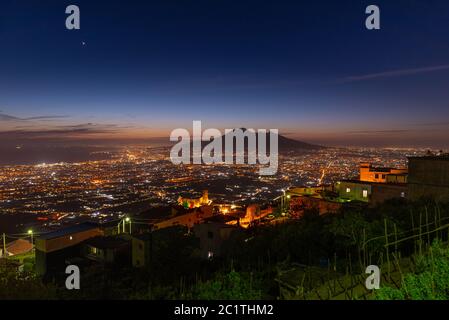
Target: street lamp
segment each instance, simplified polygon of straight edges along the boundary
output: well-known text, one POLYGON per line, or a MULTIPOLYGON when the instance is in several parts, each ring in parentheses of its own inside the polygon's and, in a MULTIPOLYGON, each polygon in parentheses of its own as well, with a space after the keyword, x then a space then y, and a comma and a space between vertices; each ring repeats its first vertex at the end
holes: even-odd
POLYGON ((131 235, 131 220, 128 216, 127 218, 126 216, 125 221, 126 222, 130 223, 129 224, 129 232, 131 235))
POLYGON ((285 212, 287 209, 288 205, 288 201, 291 197, 291 195, 290 194, 286 194, 286 190, 282 189, 283 195, 281 199, 282 199, 281 210, 282 208, 282 215, 285 216, 285 212))
POLYGON ((33 245, 33 232, 30 228, 27 232, 30 236, 31 240, 31 244, 33 245))
POLYGON ((285 195, 285 191, 284 189, 280 190, 284 193, 283 194, 281 197, 281 216, 284 212, 284 204, 285 198, 284 200, 285 195))
POLYGON ((126 223, 129 223, 129 231, 130 235, 132 231, 131 228, 131 219, 128 217, 126 217, 119 222, 117 226, 118 233, 120 233, 120 226, 122 223, 122 232, 125 233, 126 231, 126 223))

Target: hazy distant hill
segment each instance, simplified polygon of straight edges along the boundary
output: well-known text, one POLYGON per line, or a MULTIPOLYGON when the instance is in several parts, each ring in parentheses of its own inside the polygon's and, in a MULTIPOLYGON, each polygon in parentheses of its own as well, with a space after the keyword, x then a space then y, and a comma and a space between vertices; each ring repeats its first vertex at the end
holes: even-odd
MULTIPOLYGON (((324 148, 321 146, 311 144, 301 141, 288 138, 280 134, 278 134, 278 147, 280 152, 293 151, 312 150, 316 150, 324 148)), ((270 133, 266 133, 266 139, 268 150, 269 150, 270 133)), ((222 140, 224 146, 224 143, 226 135, 223 135, 222 140)), ((242 128, 243 132, 244 132, 248 129, 242 128)), ((256 140, 258 144, 258 139, 256 135, 256 140)))
MULTIPOLYGON (((288 138, 278 133, 278 149, 280 153, 291 152, 297 152, 315 150, 319 150, 325 148, 325 147, 317 145, 311 144, 301 141, 288 138)), ((267 151, 271 150, 270 149, 269 144, 270 139, 270 135, 271 134, 267 133, 266 138, 267 147, 267 151)), ((225 147, 226 135, 222 135, 222 147, 224 152, 225 147)), ((210 142, 206 141, 202 141, 202 149, 210 142)), ((245 150, 247 150, 247 143, 245 138, 245 150)), ((258 138, 256 134, 256 142, 258 145, 258 138)), ((244 132, 248 129, 242 128, 243 132, 244 132)), ((191 149, 193 146, 193 142, 191 142, 191 149)), ((235 152, 235 147, 234 150, 235 152)))
POLYGON ((317 150, 325 148, 325 147, 317 145, 307 143, 302 141, 291 139, 281 135, 278 135, 279 150, 287 151, 304 150, 317 150))

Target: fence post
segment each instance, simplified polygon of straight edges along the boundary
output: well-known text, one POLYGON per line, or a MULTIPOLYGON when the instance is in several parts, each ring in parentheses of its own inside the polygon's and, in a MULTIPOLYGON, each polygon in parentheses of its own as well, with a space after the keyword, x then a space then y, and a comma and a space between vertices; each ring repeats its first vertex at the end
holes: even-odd
POLYGON ((422 255, 422 210, 420 210, 420 214, 419 231, 419 255, 422 255))
POLYGON ((388 274, 390 277, 390 268, 389 253, 389 249, 388 234, 387 223, 387 219, 384 219, 385 236, 385 240, 386 244, 385 245, 386 249, 387 261, 387 266, 388 274))
MULTIPOLYGON (((412 209, 411 208, 410 212, 412 228, 412 234, 415 235, 415 230, 414 217, 412 209)), ((416 256, 417 250, 416 240, 413 241, 414 247, 414 253, 416 256)))
POLYGON ((427 240, 427 245, 426 250, 429 247, 430 243, 430 239, 429 226, 428 215, 428 211, 427 206, 425 206, 426 220, 426 224, 427 240))
POLYGON ((364 228, 363 231, 363 245, 364 243, 363 250, 363 260, 364 266, 365 268, 367 264, 366 253, 366 228, 364 228))
POLYGON ((397 235, 397 228, 396 223, 394 223, 394 227, 395 239, 395 254, 397 257, 398 253, 398 249, 397 240, 398 242, 397 235))

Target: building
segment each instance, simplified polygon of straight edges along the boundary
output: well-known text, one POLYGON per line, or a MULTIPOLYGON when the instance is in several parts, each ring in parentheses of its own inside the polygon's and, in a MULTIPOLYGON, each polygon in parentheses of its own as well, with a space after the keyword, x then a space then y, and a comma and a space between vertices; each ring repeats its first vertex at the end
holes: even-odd
POLYGON ((337 182, 337 186, 338 193, 340 198, 347 201, 357 201, 364 202, 368 203, 370 199, 372 192, 372 183, 355 180, 346 180, 344 181, 337 182))
POLYGON ((42 235, 36 238, 35 243, 36 271, 37 275, 44 275, 50 272, 60 272, 65 270, 65 260, 72 256, 79 256, 80 254, 81 243, 88 239, 103 235, 103 232, 97 224, 86 222, 42 235))
POLYGON ((407 177, 408 169, 386 168, 374 167, 368 163, 361 163, 360 168, 360 175, 359 180, 365 182, 388 183, 407 183, 407 177))
POLYGON ((338 197, 338 196, 333 185, 324 185, 316 187, 296 187, 288 189, 286 192, 283 200, 288 208, 290 215, 296 218, 302 217, 306 211, 312 210, 316 210, 320 215, 337 212, 342 207, 342 202, 338 197))
POLYGON ((391 199, 408 199, 408 189, 407 184, 395 183, 391 183, 383 184, 373 183, 372 186, 372 194, 370 200, 370 205, 377 205, 391 199))
POLYGON ((356 201, 368 204, 374 206, 382 203, 389 199, 402 198, 407 198, 408 192, 407 184, 408 176, 408 169, 402 168, 395 168, 375 167, 368 163, 361 163, 360 168, 360 175, 358 180, 348 180, 340 181, 335 184, 335 191, 337 192, 340 199, 346 202, 356 201))
MULTIPOLYGON (((26 254, 32 251, 33 247, 32 243, 30 241, 23 239, 18 239, 16 240, 11 242, 7 244, 6 245, 6 252, 5 257, 16 256, 26 254)), ((3 254, 2 249, 0 249, 0 258, 3 254)))
POLYGON ((232 233, 241 229, 237 226, 228 224, 220 222, 207 222, 194 226, 194 232, 195 236, 199 238, 200 242, 200 254, 202 258, 207 259, 211 259, 218 256, 222 255, 222 246, 225 241, 229 239, 232 233))
POLYGON ((118 264, 129 265, 131 260, 131 243, 130 238, 126 238, 126 234, 121 236, 109 236, 105 237, 101 236, 91 238, 83 242, 82 247, 82 253, 83 257, 96 262, 104 264, 118 264))
MULTIPOLYGON (((197 250, 199 241, 193 237, 191 233, 184 226, 175 226, 152 231, 153 232, 136 235, 132 235, 132 266, 138 268, 148 268, 153 263, 159 264, 167 259, 167 255, 172 257, 168 259, 178 259, 180 255, 184 254, 187 247, 192 246, 197 250)), ((193 253, 194 252, 190 252, 189 255, 193 253)))
POLYGON ((315 210, 321 215, 338 212, 341 207, 343 203, 323 198, 319 196, 295 196, 290 199, 289 204, 289 211, 292 216, 296 218, 302 217, 306 211, 315 210))
POLYGON ((294 196, 317 196, 325 194, 326 192, 330 192, 333 191, 333 186, 329 185, 319 185, 321 186, 313 187, 297 187, 289 188, 286 193, 287 195, 294 196))
POLYGON ((356 201, 368 203, 371 205, 376 205, 384 202, 387 200, 397 198, 406 198, 408 189, 406 184, 394 183, 377 183, 354 180, 348 180, 344 181, 337 182, 337 188, 339 196, 342 200, 349 201, 356 201))
POLYGON ((149 265, 151 261, 152 251, 152 233, 145 233, 147 234, 136 235, 132 237, 132 264, 134 267, 141 268, 149 265))
POLYGON ((273 213, 273 210, 271 206, 265 207, 263 208, 258 205, 254 204, 251 204, 246 207, 245 215, 244 216, 240 218, 238 222, 240 226, 244 228, 248 228, 256 223, 262 219, 273 213))
POLYGON ((153 230, 166 228, 174 226, 184 226, 190 229, 196 224, 202 223, 204 219, 212 217, 215 213, 213 207, 209 205, 197 207, 190 209, 186 209, 188 210, 183 209, 184 212, 181 212, 181 214, 175 216, 161 221, 154 224, 153 226, 153 230))
POLYGON ((443 154, 439 156, 432 155, 421 157, 409 157, 409 173, 408 182, 409 196, 411 200, 417 200, 424 197, 427 198, 432 198, 438 201, 449 201, 449 154, 443 154))
POLYGON ((190 208, 196 208, 207 205, 209 205, 213 202, 209 199, 208 194, 208 190, 204 190, 202 196, 198 198, 187 198, 179 197, 178 200, 178 204, 182 206, 187 209, 190 208))

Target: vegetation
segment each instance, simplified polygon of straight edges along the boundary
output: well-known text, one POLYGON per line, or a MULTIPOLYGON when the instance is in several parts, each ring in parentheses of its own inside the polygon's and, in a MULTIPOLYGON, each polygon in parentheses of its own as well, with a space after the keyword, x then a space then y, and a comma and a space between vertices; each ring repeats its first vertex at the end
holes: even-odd
MULTIPOLYGON (((277 225, 265 225, 235 234, 223 244, 222 256, 209 261, 199 259, 198 240, 181 228, 170 228, 159 232, 153 243, 152 263, 142 270, 130 268, 90 267, 83 272, 82 289, 69 291, 64 288, 57 288, 53 283, 65 283, 54 278, 44 284, 30 273, 0 272, 0 299, 11 298, 32 299, 36 298, 83 299, 273 299, 281 298, 340 299, 367 298, 363 280, 365 267, 372 264, 381 266, 383 276, 380 290, 375 293, 375 299, 449 299, 449 249, 443 244, 448 242, 449 205, 426 202, 409 203, 402 200, 392 200, 372 209, 362 205, 347 204, 338 214, 320 215, 313 211, 308 212, 300 219, 277 225), (296 283, 285 283, 285 277, 296 283), (290 294, 281 294, 286 287, 290 294), (287 273, 296 269, 298 273, 287 273)), ((32 261, 26 261, 29 268, 32 261)))
POLYGON ((258 300, 262 299, 262 291, 260 281, 259 279, 255 279, 253 273, 241 273, 232 271, 224 275, 220 273, 213 279, 205 282, 201 282, 195 286, 191 293, 191 298, 203 300, 258 300))
POLYGON ((393 288, 389 286, 385 286, 376 292, 376 299, 382 300, 449 300, 449 251, 448 247, 443 245, 440 241, 435 241, 427 254, 418 256, 415 273, 406 273, 402 280, 402 284, 400 288, 393 288))
POLYGON ((57 298, 57 291, 56 287, 50 284, 43 284, 41 280, 37 278, 34 274, 25 272, 18 273, 14 270, 9 270, 1 267, 0 272, 0 300, 36 300, 40 299, 45 300, 52 300, 57 298))

